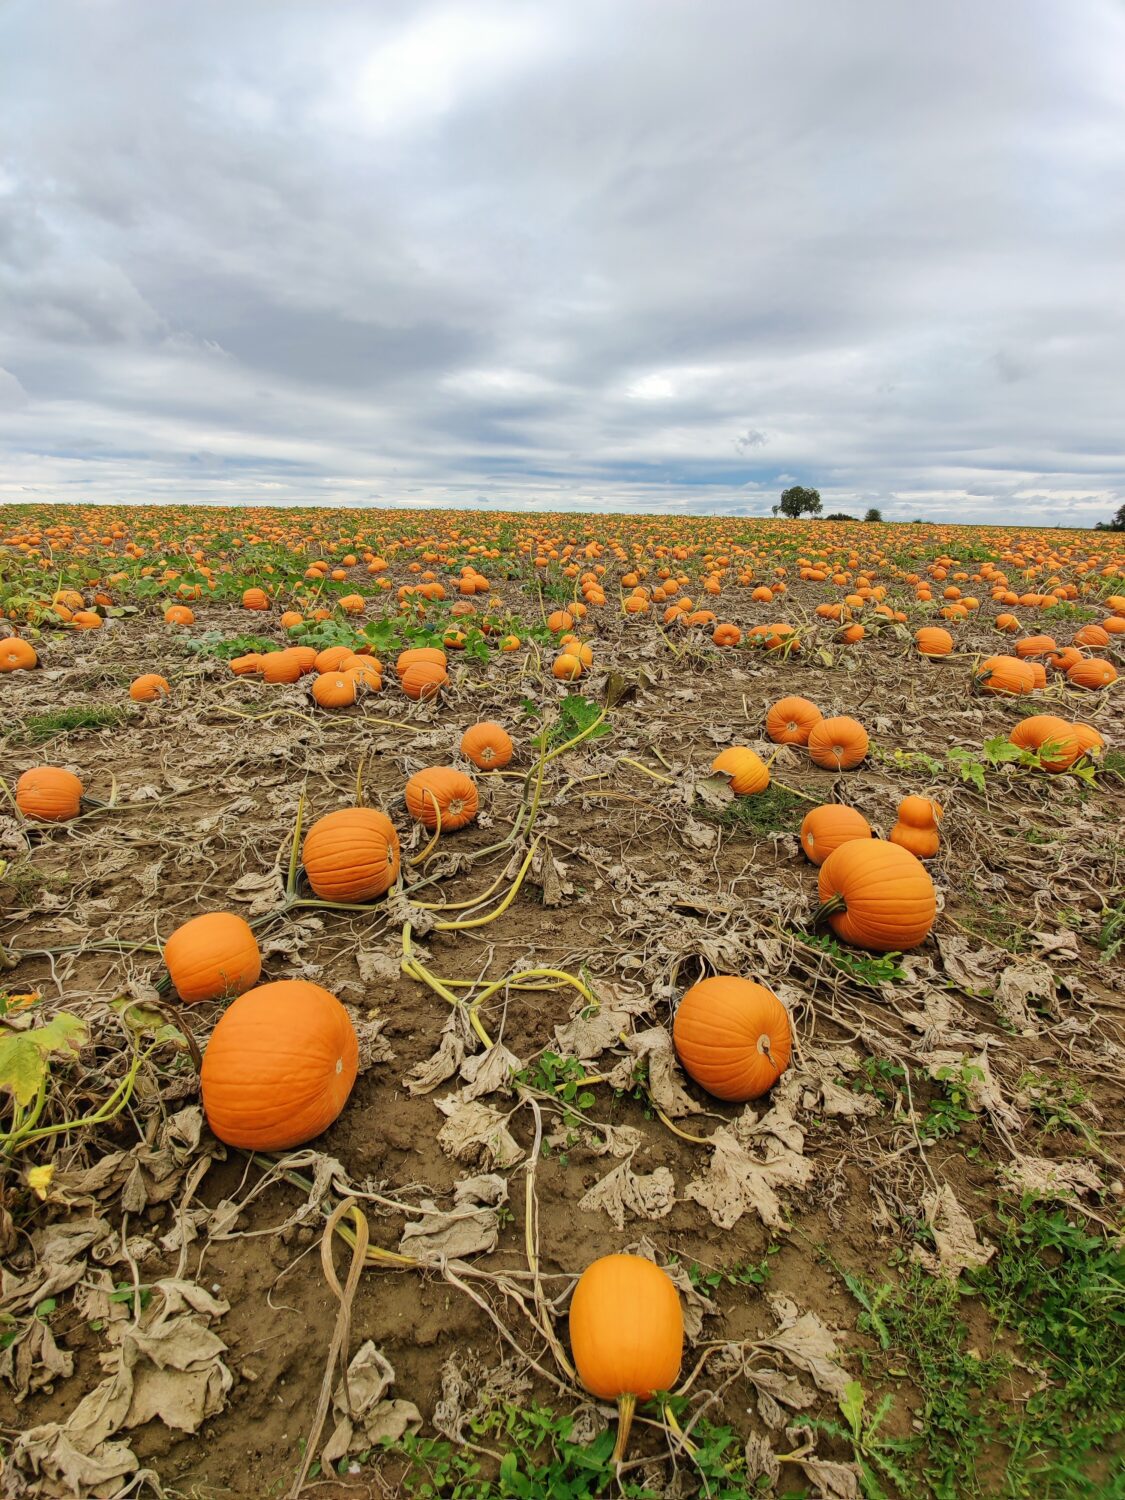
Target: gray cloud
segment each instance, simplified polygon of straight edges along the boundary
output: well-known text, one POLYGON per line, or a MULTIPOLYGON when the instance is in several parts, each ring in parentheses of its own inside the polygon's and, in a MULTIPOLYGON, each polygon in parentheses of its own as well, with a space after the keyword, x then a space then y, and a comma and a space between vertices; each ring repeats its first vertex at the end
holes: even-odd
POLYGON ((733 1, 445 0, 445 4, 187 0, 13 0, 0 13, 0 498, 503 505, 766 513, 786 481, 816 483, 834 508, 878 503, 886 516, 1089 523, 1125 500, 1119 369, 1125 328, 1125 95, 1125 16, 1110 0, 1009 0, 926 9, 879 0, 857 7, 741 5, 733 1))

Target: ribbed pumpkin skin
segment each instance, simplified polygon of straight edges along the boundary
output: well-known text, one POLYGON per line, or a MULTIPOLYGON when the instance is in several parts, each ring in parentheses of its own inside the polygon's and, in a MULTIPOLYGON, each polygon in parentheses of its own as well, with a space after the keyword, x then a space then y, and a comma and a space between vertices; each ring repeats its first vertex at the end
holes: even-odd
POLYGON ((261 973, 261 956, 252 929, 235 913, 218 912, 201 915, 182 924, 169 938, 164 948, 164 961, 180 999, 189 1004, 243 992, 256 985, 261 973))
POLYGON ((1053 637, 1046 635, 1023 637, 1016 644, 1015 650, 1017 658, 1024 659, 1035 656, 1041 656, 1056 652, 1059 648, 1053 637))
POLYGON ((742 1102, 761 1096, 773 1086, 789 1064, 791 1049, 791 1027, 785 1007, 767 988, 740 977, 716 976, 698 982, 686 992, 676 1012, 673 1028, 674 1043, 681 1062, 688 1074, 713 1096, 731 1102, 742 1102))
POLYGON ((678 1379, 683 1351, 683 1317, 677 1290, 667 1274, 647 1259, 630 1255, 611 1255, 593 1262, 581 1275, 572 1298, 569 1316, 570 1341, 577 1371, 586 1390, 603 1400, 613 1400, 629 1392, 643 1401, 659 1390, 670 1390, 678 1379))
POLYGON ((945 814, 942 806, 934 800, 916 795, 905 797, 900 803, 898 809, 898 820, 908 826, 921 829, 935 828, 945 814))
POLYGON ((441 667, 444 672, 447 665, 447 659, 444 652, 435 647, 419 647, 417 648, 408 648, 401 652, 396 660, 396 672, 401 679, 410 667, 419 663, 429 663, 441 667))
POLYGON ((251 1150, 282 1150, 301 1145, 322 1133, 337 1118, 349 1095, 357 1073, 358 1047, 355 1031, 343 1005, 325 989, 305 981, 278 981, 248 991, 232 1002, 213 1032, 203 1057, 200 1089, 210 1130, 228 1145, 251 1150))
POLYGON ((788 696, 774 703, 767 712, 765 728, 769 739, 776 743, 806 745, 813 727, 824 717, 818 707, 809 700, 798 696, 788 696))
POLYGON ((325 672, 318 675, 312 685, 312 694, 315 701, 320 707, 335 708, 350 706, 356 702, 356 678, 342 672, 325 672))
POLYGON ((144 674, 133 680, 129 688, 130 697, 133 701, 144 702, 154 701, 160 697, 170 692, 170 686, 166 679, 160 674, 144 674))
POLYGON ((869 742, 866 730, 858 721, 847 716, 838 716, 818 722, 810 732, 808 747, 810 755, 815 764, 827 769, 852 769, 866 757, 869 742))
POLYGON ((29 642, 19 637, 12 637, 0 642, 0 672, 33 669, 37 664, 37 654, 29 642))
POLYGON ((903 822, 899 819, 892 828, 888 836, 891 842, 905 849, 919 859, 933 858, 940 848, 940 835, 937 827, 922 828, 903 822))
POLYGON ((731 789, 738 795, 755 795, 767 789, 770 782, 770 774, 768 768, 758 755, 747 747, 732 746, 720 753, 712 763, 711 771, 724 773, 729 777, 731 789))
POLYGON ((415 701, 424 700, 436 697, 448 683, 448 677, 444 667, 432 662, 417 661, 410 664, 400 678, 402 688, 407 697, 415 701))
POLYGON ((813 863, 819 865, 840 845, 853 839, 870 839, 872 835, 871 827, 863 815, 856 810, 842 805, 830 803, 811 809, 803 820, 800 833, 802 850, 813 863))
POLYGON ((396 829, 383 812, 369 808, 348 808, 324 815, 307 831, 302 850, 302 861, 312 889, 321 899, 354 902, 370 900, 385 893, 397 877, 400 866, 400 848, 396 829))
POLYGON ((1083 754, 1093 756, 1101 754, 1105 747, 1105 741, 1098 731, 1091 726, 1081 722, 1076 722, 1071 727, 1078 741, 1083 754))
POLYGON ((42 766, 26 770, 17 780, 15 793, 17 805, 24 815, 46 821, 63 821, 78 815, 84 784, 72 773, 60 768, 42 766))
POLYGON ((510 763, 514 754, 514 748, 510 737, 504 727, 492 721, 482 721, 470 727, 464 734, 460 743, 461 752, 477 766, 485 770, 501 770, 510 763))
POLYGON ((1034 715, 1015 725, 1009 736, 1010 743, 1020 748, 1039 752, 1043 746, 1050 745, 1052 750, 1049 756, 1042 761, 1047 770, 1060 771, 1067 769, 1082 754, 1082 746, 1073 726, 1062 718, 1051 715, 1034 715))
POLYGON ((438 825, 435 798, 440 811, 442 830, 454 831, 471 823, 476 818, 478 807, 478 793, 473 779, 463 772, 447 767, 434 767, 417 773, 408 779, 404 791, 407 809, 415 820, 432 829, 438 825))
POLYGON ((948 655, 953 651, 953 638, 949 632, 940 627, 923 627, 916 632, 915 641, 920 653, 927 656, 934 657, 948 655))
POLYGON ((977 681, 984 691, 993 694, 1020 695, 1033 691, 1035 683, 1035 675, 1029 664, 1016 657, 1001 655, 988 658, 982 662, 977 674, 977 681))
POLYGON ((1108 686, 1114 682, 1118 675, 1116 669, 1109 661, 1099 658, 1090 658, 1077 663, 1068 670, 1067 679, 1072 685, 1084 688, 1096 689, 1108 686))
POLYGON ((836 935, 844 941, 875 951, 903 951, 921 943, 930 931, 937 910, 933 882, 917 858, 899 845, 878 840, 853 840, 840 846, 821 864, 818 881, 820 902, 827 902, 837 894, 843 897, 846 909, 830 915, 829 922, 836 935))

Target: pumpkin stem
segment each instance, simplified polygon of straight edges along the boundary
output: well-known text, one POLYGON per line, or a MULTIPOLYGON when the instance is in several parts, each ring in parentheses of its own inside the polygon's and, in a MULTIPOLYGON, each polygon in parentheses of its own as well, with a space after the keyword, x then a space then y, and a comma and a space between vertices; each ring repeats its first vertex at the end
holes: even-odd
POLYGON ((618 1410, 619 1422, 617 1438, 612 1457, 612 1462, 619 1465, 624 1459, 636 1406, 636 1394, 626 1392, 618 1396, 618 1410))
POLYGON ((824 924, 832 914, 847 910, 846 903, 841 893, 836 893, 814 911, 810 925, 814 928, 824 924))

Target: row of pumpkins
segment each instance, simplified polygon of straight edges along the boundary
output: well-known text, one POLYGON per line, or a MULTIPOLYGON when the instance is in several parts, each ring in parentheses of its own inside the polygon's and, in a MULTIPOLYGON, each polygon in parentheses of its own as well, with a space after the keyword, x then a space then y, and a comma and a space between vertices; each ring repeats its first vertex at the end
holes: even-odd
MULTIPOLYGON (((1092 690, 1103 689, 1116 681, 1118 674, 1114 664, 1103 657, 1085 657, 1076 645, 1060 648, 1052 636, 1027 636, 1016 643, 1016 656, 1002 654, 986 657, 974 670, 974 681, 982 691, 1000 696, 1019 696, 1047 687, 1046 665, 1064 676, 1071 686, 1092 690)), ((938 659, 950 655, 954 649, 954 638, 945 628, 928 626, 916 631, 915 642, 919 653, 931 659, 938 659)), ((1084 630, 1104 636, 1103 646, 1109 645, 1109 635, 1098 627, 1088 626, 1084 630)), ((1093 643, 1093 636, 1088 634, 1084 643, 1093 643)), ((1074 636, 1079 644, 1083 631, 1074 636)))

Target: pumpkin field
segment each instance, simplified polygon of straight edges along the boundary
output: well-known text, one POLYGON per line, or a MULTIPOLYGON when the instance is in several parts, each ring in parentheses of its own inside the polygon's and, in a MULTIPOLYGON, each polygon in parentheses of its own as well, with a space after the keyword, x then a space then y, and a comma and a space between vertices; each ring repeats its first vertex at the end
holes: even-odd
POLYGON ((0 1447, 4 1496, 690 1497, 1099 1497, 1123 1494, 1125 936, 1125 540, 1120 533, 661 515, 14 505, 0 508, 0 1447))

